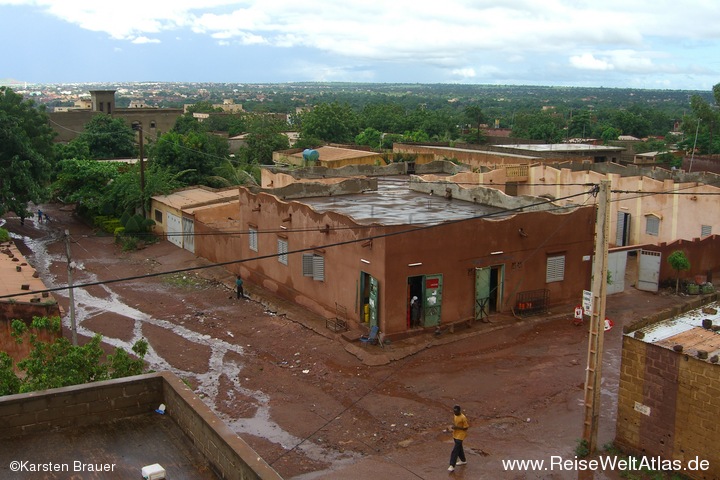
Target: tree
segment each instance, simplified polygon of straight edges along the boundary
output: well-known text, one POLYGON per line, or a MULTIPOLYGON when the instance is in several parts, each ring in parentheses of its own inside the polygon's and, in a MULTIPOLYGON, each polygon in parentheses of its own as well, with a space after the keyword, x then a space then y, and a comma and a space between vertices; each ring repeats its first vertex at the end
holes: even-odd
POLYGON ((106 114, 96 114, 85 126, 85 130, 77 137, 77 141, 84 142, 88 145, 91 158, 98 159, 125 158, 133 158, 137 157, 136 148, 135 135, 131 127, 123 120, 119 118, 114 118, 106 114))
POLYGON ((317 105, 311 110, 304 113, 301 117, 301 125, 300 129, 301 137, 313 137, 321 139, 325 142, 344 143, 351 143, 359 132, 359 125, 357 116, 348 103, 341 104, 337 102, 331 103, 321 103, 317 105))
POLYGON ((120 163, 112 162, 99 162, 95 160, 84 160, 68 159, 59 162, 57 177, 51 188, 54 198, 60 198, 65 202, 77 204, 78 213, 90 217, 97 215, 112 213, 105 211, 108 200, 108 189, 111 184, 120 174, 121 169, 126 167, 120 163))
POLYGON ((674 251, 668 256, 667 261, 676 272, 676 286, 675 293, 677 294, 679 290, 679 280, 680 272, 684 270, 689 270, 691 265, 688 259, 683 251, 677 250, 674 251))
POLYGON ((355 137, 355 143, 359 145, 364 145, 369 146, 373 148, 380 148, 382 145, 382 133, 374 128, 368 127, 355 137))
POLYGON ((484 141, 484 137, 481 133, 480 129, 482 124, 484 120, 484 116, 481 108, 477 105, 467 105, 464 110, 464 114, 469 121, 476 127, 475 141, 471 142, 472 143, 480 144, 484 141))
MULTIPOLYGON (((144 371, 144 358, 148 349, 148 343, 142 338, 131 347, 136 356, 132 357, 122 348, 116 348, 114 354, 109 355, 106 362, 101 361, 105 353, 101 346, 102 336, 96 335, 83 346, 73 346, 68 339, 61 337, 50 343, 39 341, 36 335, 31 333, 29 339, 32 349, 26 358, 16 364, 21 373, 20 377, 14 373, 12 358, 0 351, 0 395, 21 393, 80 384, 139 374, 144 371)), ((30 326, 37 329, 42 328, 57 331, 60 327, 60 318, 35 317, 30 326)), ((13 320, 11 334, 21 344, 27 335, 28 328, 24 321, 13 320)))
POLYGON ((248 124, 248 133, 245 140, 246 144, 240 151, 240 156, 244 162, 250 164, 269 165, 273 164, 272 153, 278 150, 285 150, 289 148, 289 141, 287 136, 282 133, 287 127, 286 122, 274 116, 266 114, 260 114, 258 115, 253 115, 248 124))
POLYGON ((0 87, 0 216, 11 210, 22 217, 28 216, 27 202, 42 203, 47 197, 47 186, 51 176, 53 152, 52 141, 54 134, 44 109, 35 108, 33 101, 27 101, 7 87, 0 87))
POLYGON ((227 140, 216 135, 201 131, 190 131, 184 134, 172 131, 161 136, 158 141, 148 147, 148 155, 150 163, 173 174, 184 172, 180 180, 186 185, 204 185, 213 171, 229 153, 229 149, 227 140))

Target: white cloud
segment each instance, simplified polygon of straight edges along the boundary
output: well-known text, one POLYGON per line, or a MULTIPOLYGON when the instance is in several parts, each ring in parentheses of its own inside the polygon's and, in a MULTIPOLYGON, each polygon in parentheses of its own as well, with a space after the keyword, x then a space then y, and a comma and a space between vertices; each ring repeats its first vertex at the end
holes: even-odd
POLYGON ((157 43, 161 38, 204 36, 214 39, 218 45, 234 48, 261 45, 286 49, 301 47, 344 60, 347 67, 326 70, 327 77, 341 76, 356 64, 370 65, 374 62, 413 64, 443 71, 444 76, 471 79, 491 75, 501 79, 504 72, 524 67, 530 72, 560 68, 569 64, 577 70, 643 74, 658 72, 673 74, 704 63, 705 59, 691 59, 702 46, 707 51, 720 50, 720 8, 711 0, 686 0, 678 14, 677 3, 669 0, 605 0, 601 2, 586 0, 506 0, 502 3, 488 0, 446 0, 442 4, 422 3, 415 0, 345 0, 341 3, 322 0, 167 0, 0 0, 0 9, 8 5, 25 5, 87 30, 104 33, 113 39, 137 43, 157 43))
POLYGON ((610 70, 615 69, 613 65, 605 60, 599 59, 593 55, 588 53, 570 57, 570 64, 576 68, 584 70, 610 70))
POLYGON ((160 39, 152 39, 144 36, 141 36, 134 38, 131 43, 138 44, 156 43, 160 43, 160 39))

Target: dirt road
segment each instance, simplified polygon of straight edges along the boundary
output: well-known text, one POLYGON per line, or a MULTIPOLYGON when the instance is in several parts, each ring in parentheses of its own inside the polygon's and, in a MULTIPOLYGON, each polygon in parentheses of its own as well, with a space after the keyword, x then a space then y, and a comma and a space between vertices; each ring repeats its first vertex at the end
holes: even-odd
MULTIPOLYGON (((587 346, 587 328, 571 325, 572 305, 555 308, 552 316, 521 320, 497 316, 492 328, 480 324, 435 338, 432 334, 413 340, 414 353, 383 365, 371 366, 373 358, 404 351, 409 345, 399 342, 382 351, 376 346, 358 356, 341 336, 313 328, 320 320, 276 301, 255 286, 245 284, 253 300, 235 299, 231 273, 218 267, 124 281, 128 277, 192 268, 203 263, 166 241, 132 252, 122 252, 112 238, 101 236, 55 205, 48 205, 49 224, 8 217, 6 226, 49 287, 67 286, 67 266, 62 231, 70 230, 72 256, 79 266, 73 283, 112 282, 74 290, 79 338, 101 333, 108 351, 117 346, 128 348, 141 337, 151 344, 147 359, 152 370, 169 369, 185 380, 233 430, 287 479, 445 478, 452 441, 448 432, 454 404, 461 403, 472 425, 466 444, 469 465, 456 468, 454 478, 549 479, 577 478, 576 471, 505 471, 502 460, 550 459, 553 455, 572 460, 582 429, 582 398, 587 346)), ((599 444, 613 439, 622 326, 633 319, 683 301, 681 297, 640 292, 628 287, 625 292, 608 297, 608 315, 617 325, 606 334, 603 372, 602 411, 599 444)), ((66 289, 55 295, 67 313, 69 306, 66 289)), ((613 474, 597 474, 594 478, 620 478, 613 474)), ((65 317, 66 336, 70 335, 69 320, 65 317)))

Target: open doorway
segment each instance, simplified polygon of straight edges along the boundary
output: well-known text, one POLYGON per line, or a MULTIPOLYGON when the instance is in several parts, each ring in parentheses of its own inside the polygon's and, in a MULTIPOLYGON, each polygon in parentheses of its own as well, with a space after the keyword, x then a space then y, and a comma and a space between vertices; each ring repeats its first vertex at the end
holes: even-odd
POLYGON ((360 319, 370 327, 378 325, 378 312, 379 306, 378 302, 379 296, 379 285, 377 280, 369 274, 365 272, 360 272, 359 296, 360 300, 360 319))
POLYGON ((497 312, 502 301, 504 274, 504 265, 489 266, 475 269, 475 320, 484 320, 488 317, 490 313, 497 312))
POLYGON ((413 276, 408 278, 406 303, 407 309, 407 328, 410 329, 423 327, 423 313, 421 305, 421 300, 423 297, 423 280, 424 276, 413 276))

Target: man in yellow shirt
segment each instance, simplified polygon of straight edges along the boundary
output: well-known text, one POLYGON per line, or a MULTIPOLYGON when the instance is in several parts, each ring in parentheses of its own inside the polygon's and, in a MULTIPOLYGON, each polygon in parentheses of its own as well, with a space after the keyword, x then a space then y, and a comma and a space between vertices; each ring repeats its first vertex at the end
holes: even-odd
POLYGON ((463 414, 459 405, 454 405, 453 410, 454 414, 452 430, 453 431, 454 447, 451 454, 450 461, 450 465, 447 470, 451 472, 454 471, 456 466, 467 464, 463 446, 463 440, 466 438, 469 425, 468 421, 465 415, 463 414))

